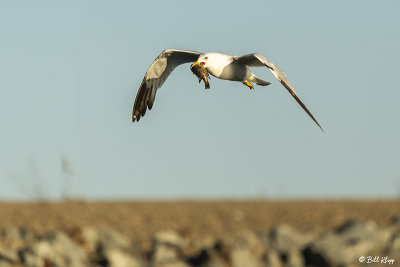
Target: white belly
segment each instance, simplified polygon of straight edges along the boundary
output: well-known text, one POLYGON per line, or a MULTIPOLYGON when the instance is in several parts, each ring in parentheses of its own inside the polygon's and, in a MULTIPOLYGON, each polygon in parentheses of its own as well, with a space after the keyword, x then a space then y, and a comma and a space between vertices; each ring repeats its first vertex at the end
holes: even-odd
POLYGON ((246 66, 233 63, 230 63, 223 68, 218 77, 218 78, 227 80, 236 81, 244 81, 250 77, 251 73, 249 69, 246 66))
POLYGON ((246 66, 239 64, 233 62, 231 56, 223 54, 209 53, 209 58, 206 66, 206 70, 213 76, 222 79, 236 81, 243 81, 247 79, 251 76, 251 72, 246 66))

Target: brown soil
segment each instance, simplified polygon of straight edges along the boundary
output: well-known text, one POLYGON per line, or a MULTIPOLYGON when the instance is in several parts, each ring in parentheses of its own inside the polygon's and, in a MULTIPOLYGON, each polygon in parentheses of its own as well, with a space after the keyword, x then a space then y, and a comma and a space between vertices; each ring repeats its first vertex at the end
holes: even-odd
POLYGON ((131 239, 140 240, 147 239, 157 231, 169 229, 173 229, 196 235, 205 236, 225 237, 246 229, 259 233, 266 232, 274 225, 281 223, 286 223, 301 231, 317 231, 329 229, 348 219, 373 220, 382 225, 388 224, 392 216, 400 214, 400 200, 365 200, 361 201, 347 200, 321 201, 314 200, 288 201, 251 200, 247 201, 173 201, 101 202, 71 201, 64 202, 18 203, 0 202, 0 228, 12 226, 17 226, 32 229, 37 232, 41 233, 56 229, 67 230, 83 226, 108 226, 128 235, 131 239))

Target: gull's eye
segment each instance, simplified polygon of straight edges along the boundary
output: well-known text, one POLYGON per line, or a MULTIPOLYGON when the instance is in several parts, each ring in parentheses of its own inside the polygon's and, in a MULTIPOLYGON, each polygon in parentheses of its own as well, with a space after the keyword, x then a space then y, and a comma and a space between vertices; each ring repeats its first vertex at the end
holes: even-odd
POLYGON ((207 57, 203 58, 206 60, 209 58, 207 57))

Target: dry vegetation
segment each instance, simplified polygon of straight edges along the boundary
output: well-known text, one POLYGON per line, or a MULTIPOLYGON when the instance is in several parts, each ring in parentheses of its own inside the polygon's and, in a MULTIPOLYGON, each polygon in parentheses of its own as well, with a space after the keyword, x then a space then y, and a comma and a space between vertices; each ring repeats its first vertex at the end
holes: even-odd
POLYGON ((382 225, 388 224, 392 215, 400 215, 400 200, 371 200, 357 201, 349 200, 321 201, 312 200, 290 201, 255 200, 253 201, 174 201, 158 202, 148 201, 126 202, 97 202, 73 201, 54 203, 47 202, 37 203, 16 203, 4 202, 0 203, 0 228, 12 226, 18 226, 31 229, 39 233, 55 229, 62 229, 67 230, 83 226, 109 226, 123 233, 136 240, 147 239, 158 230, 173 229, 193 235, 206 236, 210 235, 224 237, 231 235, 243 229, 247 229, 259 233, 268 231, 271 226, 281 223, 286 223, 301 231, 316 230, 324 230, 334 227, 348 219, 373 220, 382 225))

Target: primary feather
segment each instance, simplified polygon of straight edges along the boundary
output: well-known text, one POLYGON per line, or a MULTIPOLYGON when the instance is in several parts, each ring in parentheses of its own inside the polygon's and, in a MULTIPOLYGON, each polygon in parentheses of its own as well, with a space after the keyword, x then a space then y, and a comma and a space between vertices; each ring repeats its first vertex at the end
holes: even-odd
POLYGON ((153 105, 156 95, 157 89, 161 87, 165 81, 174 69, 181 64, 193 62, 199 57, 200 53, 193 51, 170 49, 163 51, 154 61, 146 73, 143 80, 136 97, 132 115, 132 122, 139 121, 141 117, 145 115, 147 108, 151 109, 153 105))

